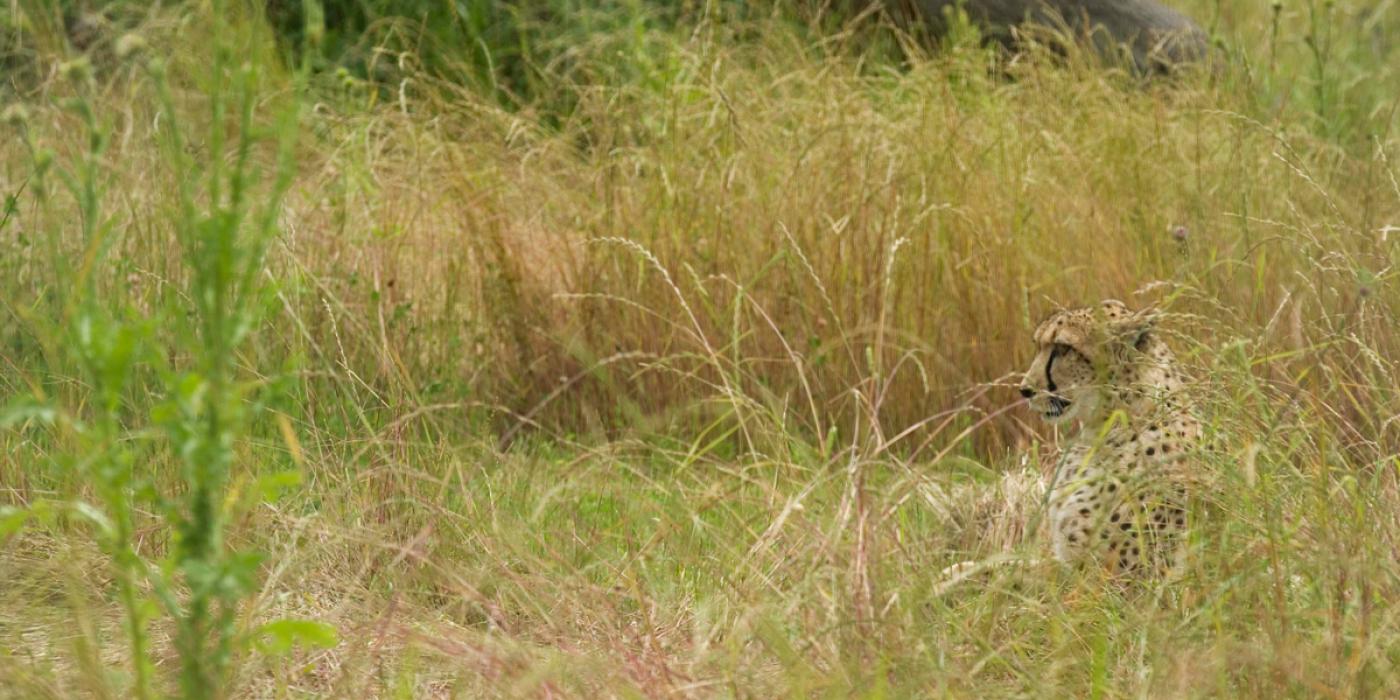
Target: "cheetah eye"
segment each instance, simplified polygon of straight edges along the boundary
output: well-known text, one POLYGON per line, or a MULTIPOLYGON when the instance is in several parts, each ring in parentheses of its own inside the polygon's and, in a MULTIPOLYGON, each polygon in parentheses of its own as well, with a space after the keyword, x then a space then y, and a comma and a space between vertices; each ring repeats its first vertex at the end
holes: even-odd
POLYGON ((1056 342, 1058 343, 1053 343, 1051 348, 1052 356, 1057 358, 1065 355, 1073 351, 1072 347, 1066 344, 1056 342))

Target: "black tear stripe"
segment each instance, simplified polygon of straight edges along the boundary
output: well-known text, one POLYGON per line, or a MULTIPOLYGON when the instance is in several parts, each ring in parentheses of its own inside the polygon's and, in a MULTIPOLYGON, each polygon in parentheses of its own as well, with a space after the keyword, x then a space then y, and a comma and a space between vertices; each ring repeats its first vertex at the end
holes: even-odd
POLYGON ((1061 353, 1062 346, 1057 344, 1052 347, 1052 351, 1046 365, 1045 371, 1047 383, 1047 388, 1050 393, 1053 393, 1058 389, 1052 377, 1051 372, 1053 363, 1061 353))

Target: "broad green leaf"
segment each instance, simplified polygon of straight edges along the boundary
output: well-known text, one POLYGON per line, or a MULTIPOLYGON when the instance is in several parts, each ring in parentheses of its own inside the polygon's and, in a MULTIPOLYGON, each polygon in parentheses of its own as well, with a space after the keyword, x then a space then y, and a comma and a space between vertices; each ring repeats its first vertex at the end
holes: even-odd
POLYGON ((283 492, 302 485, 303 479, 302 473, 298 470, 285 470, 262 476, 257 479, 256 488, 262 499, 270 501, 275 499, 283 492))
POLYGON ((57 418, 57 410, 50 406, 40 403, 31 397, 27 397, 15 401, 0 411, 0 429, 8 429, 16 425, 30 421, 35 421, 51 425, 57 418))
POLYGON ((115 527, 108 516, 95 506, 83 501, 73 501, 67 504, 71 513, 79 518, 87 521, 97 528, 105 536, 110 537, 115 535, 115 527))
POLYGON ((10 506, 0 506, 0 540, 7 538, 21 529, 30 517, 30 513, 28 509, 23 509, 10 506))
POLYGON ((259 628, 255 634, 255 645, 263 653, 275 656, 285 654, 298 644, 318 648, 331 648, 338 644, 338 632, 332 625, 311 620, 287 618, 267 623, 259 628))

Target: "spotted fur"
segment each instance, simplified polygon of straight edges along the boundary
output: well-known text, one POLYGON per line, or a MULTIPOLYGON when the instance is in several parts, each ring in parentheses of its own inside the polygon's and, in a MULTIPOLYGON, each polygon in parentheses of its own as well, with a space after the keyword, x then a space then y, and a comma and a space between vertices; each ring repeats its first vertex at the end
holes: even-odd
POLYGON ((1132 311, 1121 302, 1109 300, 1097 306, 1057 312, 1038 326, 1033 335, 1037 352, 1022 381, 1021 390, 1030 407, 1050 422, 1080 421, 1080 429, 1065 447, 1050 490, 1048 514, 1054 558, 1063 562, 1099 561, 1113 571, 1130 572, 1171 566, 1189 525, 1190 459, 1201 438, 1201 425, 1191 414, 1182 391, 1182 378, 1171 352, 1154 330, 1152 314, 1132 311))

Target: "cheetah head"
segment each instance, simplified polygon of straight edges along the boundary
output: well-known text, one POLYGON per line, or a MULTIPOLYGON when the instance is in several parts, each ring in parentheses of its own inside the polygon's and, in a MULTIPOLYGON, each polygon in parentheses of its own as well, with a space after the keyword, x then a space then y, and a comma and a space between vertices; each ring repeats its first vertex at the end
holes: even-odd
POLYGON ((1036 353, 1020 384, 1020 392, 1031 408, 1048 422, 1055 423, 1092 416, 1103 403, 1105 387, 1125 378, 1122 371, 1146 344, 1152 321, 1150 313, 1130 311, 1122 302, 1107 300, 1096 306, 1056 312, 1037 327, 1033 335, 1036 353))

